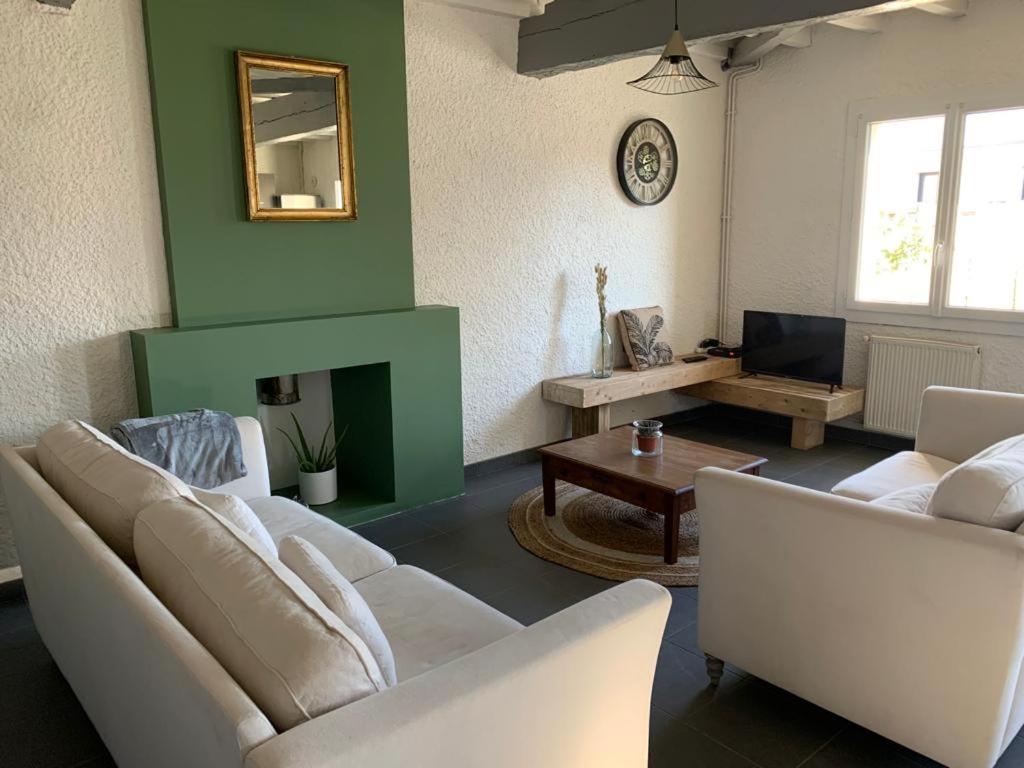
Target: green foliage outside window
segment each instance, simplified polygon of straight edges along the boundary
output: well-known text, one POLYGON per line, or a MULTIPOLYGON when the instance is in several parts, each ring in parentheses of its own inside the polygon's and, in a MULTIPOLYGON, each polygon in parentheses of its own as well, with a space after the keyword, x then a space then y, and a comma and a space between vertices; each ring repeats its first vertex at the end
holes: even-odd
MULTIPOLYGON (((928 263, 930 253, 921 227, 916 219, 916 214, 907 215, 894 212, 882 212, 881 230, 884 246, 881 252, 890 271, 895 272, 909 269, 915 265, 928 263)), ((878 268, 879 274, 884 270, 881 264, 878 268)))

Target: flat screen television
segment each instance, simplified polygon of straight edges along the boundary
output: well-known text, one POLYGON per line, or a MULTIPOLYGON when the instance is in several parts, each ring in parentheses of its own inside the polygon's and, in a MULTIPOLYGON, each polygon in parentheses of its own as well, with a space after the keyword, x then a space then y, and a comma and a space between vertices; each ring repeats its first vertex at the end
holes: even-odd
POLYGON ((838 386, 842 385, 844 363, 846 319, 755 311, 746 311, 744 315, 742 369, 745 373, 770 375, 838 386))

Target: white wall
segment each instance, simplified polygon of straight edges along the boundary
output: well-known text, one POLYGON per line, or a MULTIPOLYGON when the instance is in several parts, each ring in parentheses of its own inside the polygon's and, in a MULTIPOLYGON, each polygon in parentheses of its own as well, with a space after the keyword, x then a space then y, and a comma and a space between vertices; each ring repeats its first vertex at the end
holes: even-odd
MULTIPOLYGON (((766 60, 765 70, 742 84, 739 102, 733 261, 731 267, 729 321, 731 338, 740 337, 743 308, 826 314, 836 311, 836 284, 840 255, 839 245, 848 106, 851 102, 874 97, 917 97, 966 86, 1021 85, 1024 57, 1019 35, 1024 27, 1024 4, 1019 0, 972 0, 968 16, 955 22, 915 10, 884 16, 884 32, 872 36, 832 27, 815 28, 813 47, 801 50, 781 49, 766 60)), ((863 335, 876 333, 977 343, 983 346, 983 387, 1011 391, 1024 391, 1024 339, 1004 336, 936 332, 910 328, 850 325, 847 348, 847 380, 858 385, 866 380, 867 350, 863 335)))
MULTIPOLYGON (((0 413, 0 443, 29 441, 58 420, 69 417, 85 418, 103 427, 137 412, 127 330, 171 323, 139 0, 79 1, 70 15, 45 14, 34 0, 0 1, 0 95, 0 413)), ((0 568, 14 559, 0 544, 0 568)))
MULTIPOLYGON (((660 304, 666 308, 666 338, 679 352, 690 350, 716 327, 724 88, 674 99, 645 93, 625 85, 653 65, 649 57, 541 80, 516 75, 517 21, 413 1, 407 3, 407 57, 417 303, 447 303, 461 308, 466 462, 471 463, 543 444, 567 435, 568 409, 541 401, 541 380, 588 370, 597 314, 593 270, 598 261, 609 266, 609 310, 660 304), (627 202, 619 188, 613 159, 622 134, 631 122, 651 115, 668 123, 680 147, 680 176, 672 196, 660 206, 642 209, 627 202)), ((617 421, 675 411, 684 399, 669 396, 624 404, 614 412, 617 421)), ((703 62, 712 76, 722 77, 715 63, 703 62)))

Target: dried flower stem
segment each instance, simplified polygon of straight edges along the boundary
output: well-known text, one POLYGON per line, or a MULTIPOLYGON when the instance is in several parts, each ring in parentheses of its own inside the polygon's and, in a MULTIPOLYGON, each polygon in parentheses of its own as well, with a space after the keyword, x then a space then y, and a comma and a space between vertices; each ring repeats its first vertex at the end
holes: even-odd
POLYGON ((602 331, 605 329, 606 317, 607 313, 606 306, 606 296, 605 289, 607 285, 608 278, 607 273, 607 267, 599 264, 595 266, 596 282, 596 289, 598 300, 600 319, 600 327, 602 331))
POLYGON ((606 289, 608 278, 607 271, 607 267, 600 264, 595 265, 596 283, 596 290, 600 315, 599 322, 600 335, 599 342, 601 350, 601 368, 603 372, 608 369, 608 360, 606 360, 606 347, 604 340, 606 329, 606 320, 607 316, 606 301, 606 289))

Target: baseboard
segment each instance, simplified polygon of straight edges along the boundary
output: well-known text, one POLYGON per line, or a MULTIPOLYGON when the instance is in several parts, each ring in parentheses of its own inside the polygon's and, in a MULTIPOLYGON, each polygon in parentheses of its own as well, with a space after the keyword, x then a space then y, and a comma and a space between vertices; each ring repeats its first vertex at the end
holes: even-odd
POLYGON ((22 580, 22 570, 20 566, 15 566, 6 568, 0 569, 0 584, 4 584, 10 582, 22 580))
MULTIPOLYGON (((465 466, 465 479, 470 479, 538 461, 537 449, 544 446, 538 446, 498 457, 471 464, 465 466)), ((653 417, 668 426, 673 426, 702 418, 714 412, 719 407, 713 404, 709 404, 663 416, 653 417)))
MULTIPOLYGON (((655 418, 670 427, 710 417, 746 422, 788 430, 792 422, 789 417, 721 404, 710 403, 698 407, 655 418)), ((879 433, 846 423, 826 425, 826 440, 833 439, 892 451, 913 450, 915 442, 911 439, 879 433)), ((542 445, 465 466, 465 478, 470 479, 538 461, 537 449, 542 445)))
POLYGON ((538 461, 537 448, 530 448, 513 453, 467 465, 464 469, 467 480, 538 461))
MULTIPOLYGON (((840 422, 826 425, 826 440, 833 439, 893 451, 914 450, 914 439, 874 432, 852 422, 845 420, 840 422)), ((789 417, 732 406, 719 404, 714 414, 718 417, 768 426, 789 429, 792 421, 789 417)))

